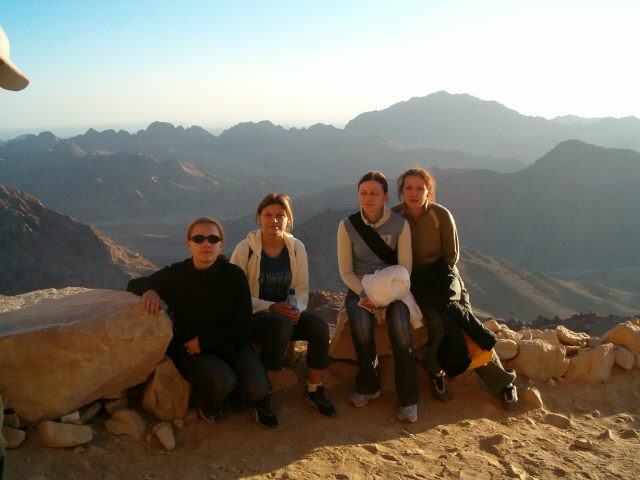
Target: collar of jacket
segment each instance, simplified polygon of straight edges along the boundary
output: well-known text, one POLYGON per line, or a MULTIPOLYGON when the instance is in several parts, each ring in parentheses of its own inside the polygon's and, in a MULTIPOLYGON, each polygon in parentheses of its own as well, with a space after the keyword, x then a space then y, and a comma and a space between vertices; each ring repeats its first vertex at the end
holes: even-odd
POLYGON ((364 213, 361 208, 360 210, 360 214, 365 225, 368 225, 374 228, 376 228, 384 224, 389 218, 391 214, 391 209, 385 206, 383 210, 383 212, 382 216, 377 222, 373 223, 366 219, 364 213))
MULTIPOLYGON (((253 252, 252 254, 258 256, 256 257, 261 257, 262 247, 262 233, 260 229, 258 229, 248 233, 247 238, 249 245, 253 252)), ((291 256, 294 251, 294 245, 293 243, 294 239, 293 235, 287 232, 284 232, 283 238, 286 246, 291 256)))

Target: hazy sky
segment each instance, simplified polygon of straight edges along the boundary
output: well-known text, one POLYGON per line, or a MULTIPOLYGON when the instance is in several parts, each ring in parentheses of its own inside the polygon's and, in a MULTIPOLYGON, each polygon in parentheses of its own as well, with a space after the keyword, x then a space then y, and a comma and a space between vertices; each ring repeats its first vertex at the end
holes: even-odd
POLYGON ((11 41, 11 58, 30 78, 32 83, 23 93, 0 91, 0 129, 40 129, 70 126, 123 127, 145 125, 156 119, 186 126, 227 127, 242 121, 268 120, 287 126, 307 126, 320 122, 341 126, 360 113, 385 108, 395 103, 442 90, 495 100, 522 113, 550 117, 566 114, 585 116, 640 116, 638 41, 640 6, 639 0, 431 1, 224 1, 202 0, 162 1, 140 0, 0 0, 0 21, 11 41))

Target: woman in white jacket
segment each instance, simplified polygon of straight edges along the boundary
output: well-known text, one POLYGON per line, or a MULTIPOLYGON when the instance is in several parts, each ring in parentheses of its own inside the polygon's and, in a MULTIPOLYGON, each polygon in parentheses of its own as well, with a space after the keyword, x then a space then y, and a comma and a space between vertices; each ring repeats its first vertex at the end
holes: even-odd
POLYGON ((261 228, 253 231, 236 246, 230 261, 244 270, 249 283, 254 313, 251 330, 252 341, 261 345, 261 357, 270 378, 282 368, 284 355, 290 340, 308 340, 307 362, 308 376, 304 397, 326 417, 336 414, 335 408, 326 397, 322 383, 323 371, 328 367, 329 331, 327 323, 318 316, 306 311, 309 289, 307 256, 303 243, 289 233, 293 224, 293 216, 288 195, 271 193, 263 198, 257 208, 256 219, 261 228), (287 298, 295 290, 295 306, 287 302, 287 298))

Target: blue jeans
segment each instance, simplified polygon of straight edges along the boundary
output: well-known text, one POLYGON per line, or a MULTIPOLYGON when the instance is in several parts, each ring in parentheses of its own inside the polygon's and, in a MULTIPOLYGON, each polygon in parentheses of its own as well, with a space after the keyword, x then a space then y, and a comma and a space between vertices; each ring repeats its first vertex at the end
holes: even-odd
POLYGON ((326 369, 329 364, 329 328, 327 322, 318 316, 306 311, 302 311, 297 324, 293 325, 287 317, 278 314, 265 312, 256 314, 252 317, 251 341, 261 346, 261 358, 267 370, 274 371, 280 371, 283 366, 283 360, 289 341, 294 340, 308 340, 307 359, 307 364, 309 368, 321 370, 326 369))
MULTIPOLYGON (((387 306, 386 315, 387 329, 393 352, 395 367, 395 383, 400 405, 405 406, 417 404, 419 397, 418 376, 413 351, 409 313, 408 307, 401 301, 396 301, 387 306)), ((345 300, 345 304, 357 356, 359 369, 356 379, 356 392, 363 394, 373 394, 380 390, 380 379, 377 367, 378 362, 376 351, 374 331, 376 321, 373 314, 356 304, 361 298, 350 289, 345 300)))
POLYGON ((202 353, 194 355, 181 355, 174 359, 176 366, 184 377, 192 386, 199 407, 209 411, 220 409, 226 397, 236 389, 252 404, 264 398, 268 394, 269 383, 266 373, 262 364, 252 348, 248 344, 238 348, 237 355, 224 359, 212 353, 202 353))

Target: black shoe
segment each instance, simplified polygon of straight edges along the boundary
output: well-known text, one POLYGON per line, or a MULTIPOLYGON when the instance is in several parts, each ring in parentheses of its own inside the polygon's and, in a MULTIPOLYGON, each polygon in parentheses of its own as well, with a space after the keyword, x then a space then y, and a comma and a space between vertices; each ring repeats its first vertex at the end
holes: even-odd
POLYGON ((517 392, 517 388, 512 384, 510 384, 502 390, 502 406, 504 410, 511 411, 515 411, 519 409, 519 401, 517 392))
POLYGON ((225 414, 220 410, 210 410, 202 408, 199 408, 198 411, 201 418, 205 421, 211 423, 218 423, 224 421, 226 418, 225 414))
POLYGON ((305 390, 304 396, 308 403, 314 406, 319 412, 321 414, 327 417, 330 417, 336 414, 335 408, 331 402, 326 398, 324 389, 324 385, 319 385, 314 393, 307 390, 305 390))
POLYGON ((263 399, 255 403, 253 411, 255 420, 257 421, 257 423, 266 428, 273 428, 277 427, 279 423, 276 415, 273 411, 271 404, 271 395, 267 394, 263 399))
POLYGON ((440 372, 436 374, 431 374, 431 391, 434 398, 439 401, 444 402, 448 401, 450 398, 449 392, 445 382, 445 376, 444 372, 440 372))

